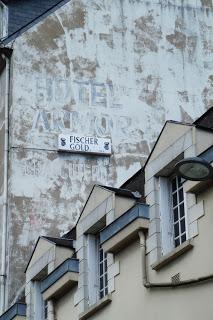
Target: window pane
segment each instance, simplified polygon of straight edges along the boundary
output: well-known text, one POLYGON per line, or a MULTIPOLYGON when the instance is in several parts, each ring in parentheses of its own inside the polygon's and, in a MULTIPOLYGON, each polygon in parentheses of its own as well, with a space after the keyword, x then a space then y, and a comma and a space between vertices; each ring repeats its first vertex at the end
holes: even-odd
POLYGON ((175 247, 179 246, 180 245, 180 241, 179 238, 175 240, 175 247))
POLYGON ((182 186, 181 177, 178 177, 178 187, 182 186))
POLYGON ((104 287, 103 282, 103 277, 101 277, 100 280, 100 289, 102 289, 104 287))
POLYGON ((106 272, 107 268, 107 260, 105 260, 105 266, 104 267, 106 272))
POLYGON ((104 274, 103 273, 103 263, 101 263, 100 266, 100 275, 104 274))
POLYGON ((106 294, 108 285, 107 276, 107 253, 104 252, 99 242, 99 276, 98 274, 99 280, 99 297, 100 299, 104 297, 106 294))
POLYGON ((185 214, 184 208, 184 204, 183 202, 180 206, 180 218, 182 218, 185 214))
POLYGON ((100 249, 100 261, 104 260, 103 259, 103 249, 100 249))
POLYGON ((176 184, 176 178, 172 180, 172 190, 173 192, 177 189, 176 184))
POLYGON ((174 222, 178 221, 179 217, 178 219, 178 208, 175 208, 174 211, 174 222))
POLYGON ((179 234, 179 225, 178 221, 175 225, 174 223, 174 228, 175 236, 176 238, 179 234))
POLYGON ((184 233, 186 228, 185 227, 185 219, 183 218, 180 223, 181 225, 181 233, 184 233))
POLYGON ((173 206, 174 208, 177 204, 177 193, 174 193, 173 196, 173 206))
POLYGON ((181 236, 181 239, 182 243, 186 241, 186 234, 185 234, 181 236))
POLYGON ((182 202, 183 200, 183 189, 182 187, 179 191, 179 202, 182 202))

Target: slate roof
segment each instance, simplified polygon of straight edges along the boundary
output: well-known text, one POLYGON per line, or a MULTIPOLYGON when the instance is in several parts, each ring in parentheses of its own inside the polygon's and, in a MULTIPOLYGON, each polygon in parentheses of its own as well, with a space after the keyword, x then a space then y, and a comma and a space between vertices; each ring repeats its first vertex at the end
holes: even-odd
POLYGON ((22 33, 40 21, 48 15, 53 12, 58 8, 66 3, 71 0, 1 0, 8 8, 8 34, 7 38, 3 39, 2 43, 5 44, 13 40, 22 33))
POLYGON ((213 129, 213 107, 210 108, 200 117, 194 122, 195 125, 200 127, 209 129, 213 129))

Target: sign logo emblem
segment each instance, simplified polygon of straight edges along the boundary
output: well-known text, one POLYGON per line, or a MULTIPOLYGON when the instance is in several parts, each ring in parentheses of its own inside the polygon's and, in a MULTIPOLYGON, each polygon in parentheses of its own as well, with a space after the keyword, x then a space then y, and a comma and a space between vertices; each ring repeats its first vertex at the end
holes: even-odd
POLYGON ((105 142, 104 144, 104 148, 105 150, 109 150, 109 142, 105 142))
POLYGON ((61 138, 61 146, 65 146, 66 144, 66 139, 65 138, 61 138))

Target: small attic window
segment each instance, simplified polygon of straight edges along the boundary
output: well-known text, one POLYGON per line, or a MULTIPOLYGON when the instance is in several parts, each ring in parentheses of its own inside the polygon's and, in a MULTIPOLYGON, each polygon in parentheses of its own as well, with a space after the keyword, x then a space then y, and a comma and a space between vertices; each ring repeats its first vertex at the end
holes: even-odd
POLYGON ((0 38, 3 38, 7 36, 8 32, 8 9, 6 5, 4 5, 0 0, 0 38))

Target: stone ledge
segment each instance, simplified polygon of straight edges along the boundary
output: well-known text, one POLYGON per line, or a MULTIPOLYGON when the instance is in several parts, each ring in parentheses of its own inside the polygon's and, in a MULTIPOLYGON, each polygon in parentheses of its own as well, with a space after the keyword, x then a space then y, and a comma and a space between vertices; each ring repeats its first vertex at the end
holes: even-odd
POLYGON ((191 239, 186 241, 176 248, 169 253, 164 256, 157 261, 153 264, 151 265, 152 269, 156 270, 156 271, 161 269, 164 266, 174 260, 181 255, 186 252, 193 248, 193 240, 191 239))
POLYGON ((111 238, 102 244, 102 247, 105 252, 115 254, 124 248, 126 248, 131 242, 135 241, 138 237, 138 231, 141 230, 146 230, 147 232, 149 225, 149 220, 141 218, 138 218, 132 222, 126 227, 120 231, 115 235, 111 238))
POLYGON ((103 308, 112 301, 112 296, 110 293, 103 298, 101 299, 96 303, 90 307, 84 312, 79 315, 79 320, 83 320, 87 319, 97 312, 103 308))

